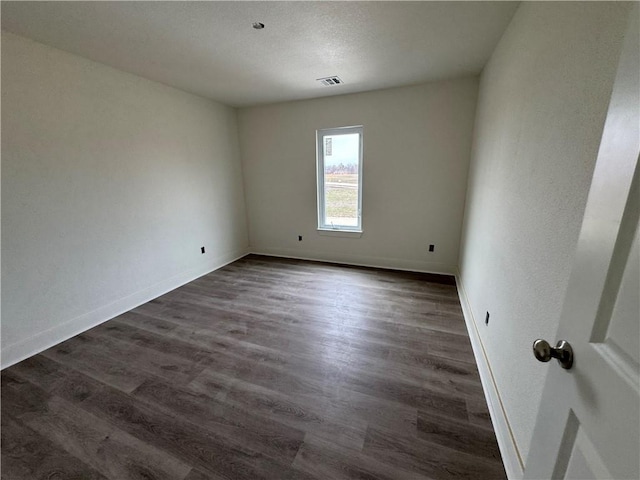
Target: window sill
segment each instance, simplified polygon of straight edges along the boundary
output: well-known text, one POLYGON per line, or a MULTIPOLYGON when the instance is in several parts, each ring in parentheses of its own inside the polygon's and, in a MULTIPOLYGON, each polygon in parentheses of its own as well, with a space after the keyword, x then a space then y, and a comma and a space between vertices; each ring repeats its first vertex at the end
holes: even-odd
POLYGON ((349 238, 360 238, 364 232, 360 231, 352 230, 328 229, 324 229, 318 228, 317 230, 319 235, 323 236, 327 236, 349 238))

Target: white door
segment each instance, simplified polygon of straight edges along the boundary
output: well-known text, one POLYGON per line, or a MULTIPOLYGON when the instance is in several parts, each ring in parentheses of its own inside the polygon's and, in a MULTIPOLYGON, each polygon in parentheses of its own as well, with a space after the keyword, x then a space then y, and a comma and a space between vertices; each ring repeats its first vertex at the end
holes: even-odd
POLYGON ((620 60, 565 301, 557 339, 547 339, 552 346, 559 340, 566 340, 574 349, 574 365, 566 371, 553 359, 539 368, 549 368, 525 472, 525 479, 640 479, 640 338, 639 275, 640 265, 638 231, 640 195, 638 160, 640 149, 640 80, 638 6, 633 8, 620 60))

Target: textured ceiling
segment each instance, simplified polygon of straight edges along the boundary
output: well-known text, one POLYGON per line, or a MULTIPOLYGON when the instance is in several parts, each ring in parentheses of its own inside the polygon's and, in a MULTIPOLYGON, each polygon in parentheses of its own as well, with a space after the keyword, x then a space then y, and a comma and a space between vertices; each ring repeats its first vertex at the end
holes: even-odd
POLYGON ((372 90, 476 73, 480 72, 517 8, 517 2, 134 2, 3 2, 1 8, 3 29, 120 69, 234 106, 243 106, 372 90), (321 86, 315 79, 337 74, 346 84, 332 87, 321 86), (265 24, 263 31, 251 28, 255 20, 265 24))

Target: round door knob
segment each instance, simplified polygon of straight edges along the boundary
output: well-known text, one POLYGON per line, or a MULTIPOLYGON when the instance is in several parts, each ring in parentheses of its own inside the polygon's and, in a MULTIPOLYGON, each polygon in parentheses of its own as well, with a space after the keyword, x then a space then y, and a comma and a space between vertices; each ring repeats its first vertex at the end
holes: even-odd
POLYGON ((574 357, 572 347, 567 341, 563 340, 558 341, 555 347, 551 347, 547 341, 543 339, 537 339, 533 344, 533 351, 536 359, 542 362, 548 362, 552 358, 556 358, 560 364, 564 369, 570 369, 572 366, 574 357))
POLYGON ((541 362, 548 362, 552 358, 551 353, 551 346, 546 340, 542 339, 537 339, 533 344, 533 349, 534 355, 537 360, 541 362))

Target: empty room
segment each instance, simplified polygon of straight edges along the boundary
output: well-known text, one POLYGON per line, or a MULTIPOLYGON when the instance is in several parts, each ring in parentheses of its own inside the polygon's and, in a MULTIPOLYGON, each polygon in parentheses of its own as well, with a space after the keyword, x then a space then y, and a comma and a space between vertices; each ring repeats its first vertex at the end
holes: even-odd
POLYGON ((640 207, 640 14, 637 2, 348 1, 52 2, 1 1, 1 479, 232 480, 361 480, 640 479, 640 253, 638 234, 640 207))

